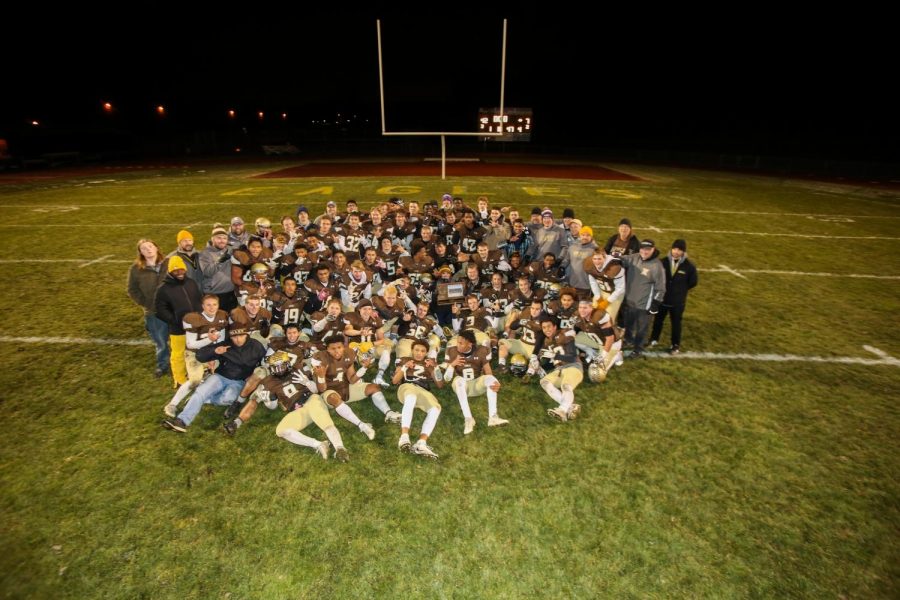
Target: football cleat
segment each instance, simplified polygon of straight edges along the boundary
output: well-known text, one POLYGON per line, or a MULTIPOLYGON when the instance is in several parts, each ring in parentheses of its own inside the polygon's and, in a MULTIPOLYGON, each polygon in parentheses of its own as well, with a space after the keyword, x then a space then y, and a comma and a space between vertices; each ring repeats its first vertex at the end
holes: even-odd
POLYGON ((229 421, 223 425, 224 432, 230 436, 233 436, 236 432, 238 428, 234 421, 229 421))
POLYGON ((474 418, 470 417, 465 419, 464 426, 464 435, 467 435, 473 432, 476 423, 474 418))
POLYGON ((349 454, 344 447, 336 447, 334 455, 335 460, 339 461, 344 463, 349 462, 349 454))
POLYGON ((499 415, 493 415, 489 417, 488 424, 489 427, 494 427, 507 425, 509 422, 509 420, 501 418, 499 415))
POLYGON ((374 383, 382 387, 388 387, 391 385, 386 381, 385 381, 382 375, 377 375, 373 382, 374 383))
POLYGON ((672 345, 668 351, 671 354, 677 354, 681 351, 679 345, 672 345))
POLYGON ((330 446, 330 442, 326 440, 321 442, 316 448, 316 451, 323 459, 327 460, 329 456, 330 446))
POLYGON ((654 347, 658 345, 658 341, 656 340, 651 340, 649 344, 649 347, 654 347))
POLYGON ((375 436, 375 432, 373 428, 370 423, 361 422, 359 426, 359 430, 365 435, 366 435, 369 440, 374 440, 375 436))
POLYGON ((427 444, 424 440, 418 440, 412 447, 412 453, 418 455, 428 458, 434 459, 438 459, 439 457, 427 444))
POLYGON ((547 414, 563 423, 567 421, 567 412, 560 407, 555 407, 557 408, 548 409, 547 414))
POLYGON ((167 404, 164 408, 164 413, 167 417, 174 418, 177 416, 177 405, 173 404, 167 404))
POLYGON ((573 403, 568 410, 567 415, 567 419, 570 421, 577 419, 580 415, 581 411, 581 404, 573 403))
POLYGON ((401 413, 391 410, 385 413, 385 422, 388 423, 398 424, 401 423, 402 417, 401 413))
POLYGON ((398 443, 398 449, 402 452, 406 452, 410 450, 411 445, 408 433, 403 433, 400 437, 398 443))
POLYGON ((233 402, 225 411, 222 417, 226 420, 230 420, 237 416, 240 412, 243 407, 242 403, 239 398, 233 402))

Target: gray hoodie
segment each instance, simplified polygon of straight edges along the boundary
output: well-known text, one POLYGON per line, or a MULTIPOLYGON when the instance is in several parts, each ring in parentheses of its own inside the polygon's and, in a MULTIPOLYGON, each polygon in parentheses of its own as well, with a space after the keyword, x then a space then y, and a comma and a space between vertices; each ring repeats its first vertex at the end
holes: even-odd
POLYGON ((584 269, 584 262, 591 257, 598 246, 592 239, 588 244, 582 244, 580 240, 574 240, 576 241, 568 246, 568 257, 569 263, 567 272, 569 285, 578 289, 590 289, 589 277, 584 269))
POLYGON ((233 247, 227 246, 222 250, 217 249, 209 243, 200 253, 199 264, 203 276, 202 289, 203 293, 221 294, 234 291, 234 286, 231 279, 231 266, 230 255, 233 247), (230 258, 222 260, 227 253, 230 258))
POLYGON ((665 273, 662 263, 658 260, 659 252, 655 248, 652 256, 646 261, 642 260, 640 253, 632 254, 620 257, 626 272, 626 283, 625 302, 629 307, 647 310, 651 309, 651 303, 655 300, 661 303, 665 295, 666 287, 665 273))

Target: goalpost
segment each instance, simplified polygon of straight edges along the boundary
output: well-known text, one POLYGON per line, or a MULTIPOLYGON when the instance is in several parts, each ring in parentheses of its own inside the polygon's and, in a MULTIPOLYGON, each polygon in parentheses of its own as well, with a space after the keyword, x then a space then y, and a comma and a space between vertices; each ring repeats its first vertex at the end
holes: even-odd
MULTIPOLYGON (((448 132, 444 131, 432 132, 395 132, 387 131, 385 113, 382 44, 381 26, 380 19, 376 20, 377 35, 381 116, 382 136, 414 136, 418 137, 431 136, 439 136, 441 141, 441 179, 446 181, 446 136, 466 137, 499 137, 504 135, 503 131, 491 132, 448 132)), ((507 20, 503 18, 501 65, 499 112, 502 118, 504 111, 506 47, 507 35, 507 20)))

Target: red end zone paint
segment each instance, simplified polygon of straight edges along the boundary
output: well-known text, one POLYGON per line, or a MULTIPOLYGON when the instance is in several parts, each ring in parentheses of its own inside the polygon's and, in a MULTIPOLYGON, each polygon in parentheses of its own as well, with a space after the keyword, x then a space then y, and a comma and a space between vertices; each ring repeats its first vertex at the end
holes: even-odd
MULTIPOLYGON (((481 176, 486 177, 578 179, 640 181, 640 178, 603 167, 569 165, 467 162, 465 163, 447 163, 447 177, 481 176)), ((317 163, 288 168, 258 175, 257 178, 347 177, 384 176, 433 176, 440 177, 440 164, 436 162, 422 163, 317 163)))

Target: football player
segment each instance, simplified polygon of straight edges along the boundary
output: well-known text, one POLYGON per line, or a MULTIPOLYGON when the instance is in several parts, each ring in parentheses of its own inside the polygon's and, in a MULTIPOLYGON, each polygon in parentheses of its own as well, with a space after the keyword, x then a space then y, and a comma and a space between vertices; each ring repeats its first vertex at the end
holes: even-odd
POLYGON ((202 311, 189 313, 183 317, 183 326, 185 333, 185 341, 186 349, 184 355, 188 380, 181 385, 164 409, 165 414, 169 417, 175 418, 178 404, 194 389, 199 385, 207 371, 213 371, 213 363, 200 363, 196 358, 196 351, 208 345, 216 343, 225 339, 228 322, 228 314, 219 309, 218 297, 213 294, 205 294, 202 299, 202 311))
POLYGON ((392 383, 398 386, 398 399, 402 404, 401 435, 399 439, 398 446, 401 451, 410 451, 415 454, 437 460, 438 455, 428 446, 427 442, 435 426, 441 411, 441 406, 431 391, 431 385, 441 388, 444 383, 432 360, 427 359, 428 346, 423 340, 415 340, 412 345, 412 358, 405 361, 401 367, 394 372, 392 383), (415 407, 426 413, 418 441, 414 444, 410 445, 409 432, 415 407))
POLYGON ((268 338, 270 331, 272 316, 271 312, 265 308, 261 308, 261 299, 257 296, 249 296, 244 306, 240 306, 232 310, 230 316, 230 323, 239 325, 247 331, 251 337, 255 339, 265 347, 268 346, 268 338))
MULTIPOLYGON (((364 299, 359 304, 356 311, 344 314, 344 334, 347 338, 351 348, 365 352, 371 349, 378 358, 378 371, 374 383, 387 388, 388 384, 383 377, 385 371, 390 363, 390 356, 393 349, 393 342, 385 337, 383 330, 384 322, 375 310, 370 300, 364 299)), ((383 400, 383 395, 379 394, 372 399, 382 412, 387 414, 387 405, 383 400), (381 402, 377 401, 380 396, 381 402)), ((393 423, 393 419, 386 419, 393 423)))
POLYGON ((476 346, 475 333, 469 329, 459 333, 456 346, 447 350, 445 362, 442 366, 444 380, 452 383, 452 387, 457 396, 464 418, 464 435, 468 435, 473 431, 475 424, 468 401, 468 397, 486 395, 488 402, 488 427, 507 425, 509 421, 500 417, 497 413, 497 395, 501 386, 499 380, 493 376, 490 365, 490 351, 482 346, 476 346))
POLYGON ((445 339, 443 331, 436 319, 428 314, 430 303, 422 301, 417 304, 416 312, 407 311, 399 323, 398 333, 401 337, 395 349, 396 358, 395 363, 399 365, 403 359, 411 357, 413 343, 417 340, 426 340, 429 348, 428 357, 432 359, 436 359, 441 343, 445 339))
POLYGON ((357 401, 367 396, 381 392, 380 386, 361 381, 371 360, 365 358, 359 371, 354 368, 355 353, 347 347, 342 339, 332 338, 327 345, 326 351, 317 353, 311 360, 312 367, 318 392, 326 403, 333 408, 337 414, 355 426, 370 440, 374 440, 375 432, 371 425, 359 419, 347 403, 357 401))
POLYGON ((595 307, 605 310, 614 324, 624 298, 626 286, 625 272, 621 260, 608 254, 601 248, 597 248, 592 256, 584 262, 584 269, 587 274, 594 302, 595 307))
POLYGON ((611 317, 601 309, 594 309, 591 300, 585 298, 579 302, 578 313, 572 320, 573 326, 576 332, 575 343, 577 348, 583 352, 589 362, 595 362, 602 365, 604 373, 608 371, 620 353, 621 341, 616 341, 611 317))
POLYGON ((574 420, 580 413, 581 407, 574 402, 574 391, 583 379, 583 370, 575 345, 575 332, 571 330, 560 330, 557 319, 550 315, 543 315, 541 323, 543 338, 539 339, 535 349, 536 356, 533 357, 527 373, 523 378, 523 382, 527 383, 533 373, 539 370, 544 374, 540 380, 540 385, 559 406, 547 410, 548 415, 561 421, 574 420))
POLYGON ((516 313, 516 319, 509 323, 508 331, 518 333, 518 339, 512 338, 501 339, 498 344, 498 354, 499 372, 506 372, 507 357, 510 353, 523 355, 530 360, 534 353, 534 347, 538 338, 543 335, 539 318, 543 310, 542 300, 534 299, 531 304, 527 313, 516 313))

